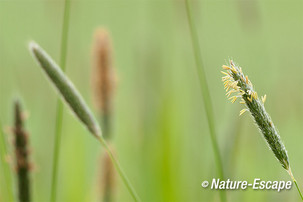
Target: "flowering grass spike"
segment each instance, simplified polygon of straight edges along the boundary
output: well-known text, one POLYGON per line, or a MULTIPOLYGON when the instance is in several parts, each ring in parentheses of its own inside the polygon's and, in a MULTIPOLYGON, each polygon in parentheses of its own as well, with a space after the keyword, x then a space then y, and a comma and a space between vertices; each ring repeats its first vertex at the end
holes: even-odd
POLYGON ((284 145, 281 140, 277 130, 272 121, 269 115, 266 111, 264 105, 266 99, 266 95, 259 97, 257 93, 254 89, 252 84, 248 77, 243 74, 241 67, 237 66, 231 59, 230 62, 230 66, 223 65, 223 69, 227 71, 220 71, 225 75, 221 78, 224 84, 224 89, 226 89, 226 94, 229 100, 233 103, 239 98, 241 103, 246 105, 246 107, 240 111, 240 116, 247 111, 250 111, 251 114, 272 151, 277 159, 281 164, 283 168, 287 170, 292 179, 295 183, 302 199, 303 200, 302 194, 301 193, 291 171, 288 155, 284 145))
POLYGON ((118 172, 130 193, 135 201, 141 201, 135 190, 130 183, 126 175, 122 169, 118 161, 113 155, 112 152, 106 142, 101 133, 101 130, 98 124, 88 106, 85 102, 81 95, 70 80, 61 69, 47 53, 34 42, 31 42, 29 45, 30 51, 34 57, 49 79, 52 84, 58 91, 62 98, 65 102, 79 119, 83 125, 87 127, 91 134, 95 136, 98 140, 104 147, 118 172))

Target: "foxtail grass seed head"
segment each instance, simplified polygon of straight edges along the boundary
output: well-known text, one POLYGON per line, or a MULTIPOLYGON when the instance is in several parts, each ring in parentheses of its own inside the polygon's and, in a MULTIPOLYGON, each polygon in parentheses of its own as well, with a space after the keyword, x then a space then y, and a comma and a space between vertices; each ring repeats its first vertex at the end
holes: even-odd
POLYGON ((116 79, 114 70, 113 66, 112 53, 112 48, 111 43, 110 36, 106 29, 99 28, 95 33, 93 44, 93 59, 92 84, 94 103, 100 117, 101 118, 103 133, 104 138, 109 139, 111 136, 111 130, 112 110, 114 94, 116 79))
POLYGON ((92 80, 92 84, 94 92, 93 94, 96 107, 98 109, 99 113, 107 115, 107 114, 111 113, 111 109, 113 100, 114 91, 116 80, 113 66, 112 53, 112 47, 111 43, 110 36, 106 29, 99 28, 95 31, 93 46, 93 63, 92 80))
POLYGON ((277 130, 272 121, 269 115, 266 111, 264 105, 266 99, 266 95, 262 96, 260 99, 251 82, 248 78, 242 71, 241 67, 237 66, 231 59, 229 65, 223 65, 223 69, 227 71, 221 71, 224 75, 222 78, 223 83, 227 93, 226 94, 230 101, 233 103, 238 99, 240 99, 240 103, 245 104, 246 108, 240 111, 240 116, 247 111, 250 111, 251 114, 268 144, 278 161, 281 163, 282 167, 288 171, 290 171, 290 166, 288 157, 286 149, 281 140, 277 130))
POLYGON ((29 162, 29 148, 28 143, 29 141, 28 134, 24 129, 23 119, 24 119, 22 115, 20 103, 16 100, 14 108, 15 117, 14 136, 14 141, 16 160, 16 168, 18 183, 18 195, 19 201, 23 202, 27 202, 30 201, 30 179, 29 175, 31 167, 31 165, 29 162))
POLYGON ((95 137, 101 136, 101 132, 100 128, 91 112, 87 106, 87 105, 80 94, 69 79, 63 72, 60 68, 47 53, 34 42, 29 43, 29 48, 34 57, 42 68, 51 82, 55 87, 58 91, 61 96, 74 113, 87 128, 95 137))

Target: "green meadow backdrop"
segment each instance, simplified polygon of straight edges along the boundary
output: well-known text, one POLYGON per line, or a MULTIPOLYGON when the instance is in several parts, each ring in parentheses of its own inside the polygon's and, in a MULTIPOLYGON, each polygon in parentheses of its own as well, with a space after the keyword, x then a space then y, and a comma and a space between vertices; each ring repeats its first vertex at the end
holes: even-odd
MULTIPOLYGON (((219 191, 201 188, 202 181, 217 177, 216 168, 194 57, 186 16, 185 3, 181 0, 137 0, 121 1, 71 0, 66 71, 89 105, 93 108, 91 81, 93 33, 99 26, 109 30, 113 42, 115 70, 118 78, 114 106, 114 138, 112 143, 116 148, 116 154, 130 179, 143 201, 219 201, 219 191)), ((249 77, 259 95, 267 94, 266 108, 278 129, 288 151, 293 172, 301 188, 303 187, 303 57, 303 2, 296 0, 200 0, 193 0, 191 4, 199 39, 209 89, 213 106, 217 136, 225 177, 234 180, 246 180, 252 182, 256 177, 265 180, 291 180, 270 151, 248 113, 238 117, 242 106, 237 102, 232 104, 226 99, 221 78, 221 66, 231 58, 238 63, 249 77)), ((20 97, 27 115, 26 128, 30 136, 31 160, 34 165, 31 175, 33 201, 49 201, 50 194, 57 95, 30 54, 27 47, 29 41, 36 40, 58 63, 60 55, 60 45, 64 2, 60 0, 0 0, 0 118, 9 154, 14 159, 11 129, 13 122, 13 101, 20 97)), ((65 107, 63 114, 63 126, 59 167, 57 201, 100 201, 100 175, 102 147, 65 107)), ((299 195, 294 188, 288 191, 259 191, 249 190, 227 191, 227 201, 299 201, 299 195)), ((133 201, 118 175, 115 201, 133 201)), ((8 201, 8 195, 3 162, 0 166, 0 201, 8 201)), ((13 162, 8 164, 13 169, 13 162)))

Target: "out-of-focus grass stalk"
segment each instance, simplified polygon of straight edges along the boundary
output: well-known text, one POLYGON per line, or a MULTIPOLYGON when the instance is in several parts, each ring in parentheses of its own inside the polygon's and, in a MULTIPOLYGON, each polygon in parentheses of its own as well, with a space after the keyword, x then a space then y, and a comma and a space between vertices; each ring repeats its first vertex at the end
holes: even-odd
MULTIPOLYGON (((103 28, 100 28, 95 31, 95 35, 93 45, 93 62, 92 81, 93 97, 95 101, 95 107, 100 117, 101 121, 100 125, 101 125, 103 137, 109 144, 112 139, 112 128, 113 106, 114 93, 115 89, 116 78, 113 65, 111 37, 107 30, 103 28)), ((115 188, 115 169, 111 160, 108 154, 109 153, 105 153, 102 162, 102 177, 100 181, 102 182, 101 191, 103 195, 102 197, 104 202, 108 202, 113 201, 115 188)))
POLYGON ((5 159, 8 153, 7 150, 6 140, 5 140, 1 122, 0 123, 0 158, 3 170, 3 172, 5 180, 6 188, 8 199, 10 201, 15 201, 14 193, 13 189, 12 174, 9 166, 5 159))
POLYGON ((98 28, 95 32, 94 40, 93 45, 93 64, 92 79, 93 98, 95 105, 96 111, 100 117, 103 136, 106 140, 112 139, 112 121, 113 113, 114 93, 116 85, 116 77, 113 64, 113 53, 110 34, 106 29, 102 28, 98 28))
MULTIPOLYGON (((206 112, 210 134, 212 145, 212 146, 214 153, 216 165, 218 176, 222 179, 224 179, 223 171, 223 167, 220 153, 218 145, 216 136, 212 105, 209 91, 207 83, 206 76, 204 71, 202 58, 199 43, 199 41, 192 14, 190 5, 189 0, 185 0, 187 17, 189 26, 192 43, 195 58, 197 70, 198 75, 200 84, 201 91, 204 103, 204 108, 206 112)), ((221 201, 226 201, 226 193, 224 190, 220 190, 220 195, 221 201)))
MULTIPOLYGON (((97 179, 101 181, 101 187, 102 199, 101 201, 105 202, 109 202, 114 201, 116 188, 115 177, 116 179, 116 173, 115 168, 109 155, 107 152, 104 152, 103 156, 102 154, 101 169, 101 179, 97 179)), ((113 147, 108 140, 109 147, 111 150, 113 154, 114 152, 113 147)))
POLYGON ((24 130, 24 119, 22 115, 21 107, 19 101, 17 101, 16 100, 14 110, 15 108, 15 116, 14 137, 14 141, 16 161, 16 169, 18 181, 18 197, 20 202, 27 202, 31 201, 30 186, 30 178, 29 176, 30 172, 30 168, 31 166, 29 162, 29 137, 28 133, 24 130))
MULTIPOLYGON (((57 100, 56 109, 56 113, 55 134, 55 139, 54 143, 53 160, 52 174, 51 185, 51 193, 50 200, 51 202, 55 202, 56 200, 57 186, 58 168, 60 152, 60 146, 62 129, 63 113, 63 104, 60 99, 57 100)), ((68 36, 69 24, 70 2, 70 0, 65 0, 64 5, 63 23, 62 28, 61 38, 60 59, 60 65, 63 71, 65 71, 66 64, 67 46, 68 36)))
POLYGON ((89 131, 93 136, 97 138, 104 147, 108 153, 114 164, 119 174, 129 191, 135 201, 140 201, 139 197, 126 176, 118 162, 113 156, 113 155, 102 135, 101 130, 95 118, 85 102, 81 95, 70 80, 64 73, 60 68, 44 50, 39 47, 37 43, 32 42, 29 44, 30 52, 31 52, 41 68, 42 68, 47 77, 53 85, 58 91, 61 97, 70 108, 70 109, 80 121, 89 131))

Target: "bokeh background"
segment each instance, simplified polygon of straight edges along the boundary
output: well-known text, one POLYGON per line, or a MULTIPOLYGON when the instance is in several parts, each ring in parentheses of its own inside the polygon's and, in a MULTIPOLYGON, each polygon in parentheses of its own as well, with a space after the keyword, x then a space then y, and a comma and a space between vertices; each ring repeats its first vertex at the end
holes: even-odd
MULTIPOLYGON (((166 0, 95 1, 71 0, 67 61, 67 73, 92 108, 91 71, 92 67, 91 54, 94 30, 99 27, 106 27, 111 34, 114 51, 114 63, 119 80, 115 98, 114 140, 117 156, 137 191, 144 201, 219 201, 219 191, 201 188, 201 182, 217 177, 213 152, 195 65, 185 10, 184 1, 166 0)), ((303 2, 299 0, 241 0, 237 1, 225 0, 204 0, 191 2, 199 37, 203 60, 215 115, 215 125, 226 178, 251 181, 257 177, 263 180, 290 180, 289 176, 282 168, 266 145, 248 113, 238 116, 242 106, 238 103, 232 104, 226 99, 221 78, 221 67, 230 57, 240 64, 253 83, 259 95, 267 94, 266 107, 279 131, 288 151, 293 172, 300 186, 303 187, 303 164, 302 160, 303 124, 303 11, 303 2)), ((64 2, 60 0, 47 1, 39 0, 0 0, 0 120, 6 132, 5 138, 12 154, 11 136, 9 129, 13 123, 13 102, 16 97, 21 98, 29 116, 26 122, 26 129, 30 134, 31 158, 35 165, 32 175, 32 193, 34 201, 49 201, 53 151, 56 105, 57 95, 36 64, 29 53, 27 45, 30 40, 35 40, 58 62, 60 51, 60 42, 64 2)), ((64 111, 58 186, 58 201, 100 201, 100 158, 103 151, 99 144, 74 117, 66 107, 64 111)), ((228 201, 298 201, 300 197, 294 188, 288 191, 255 191, 251 189, 243 191, 227 191, 228 201)), ((132 201, 131 197, 118 177, 116 201, 132 201)), ((3 165, 0 165, 0 201, 7 201, 3 169, 3 165)))

